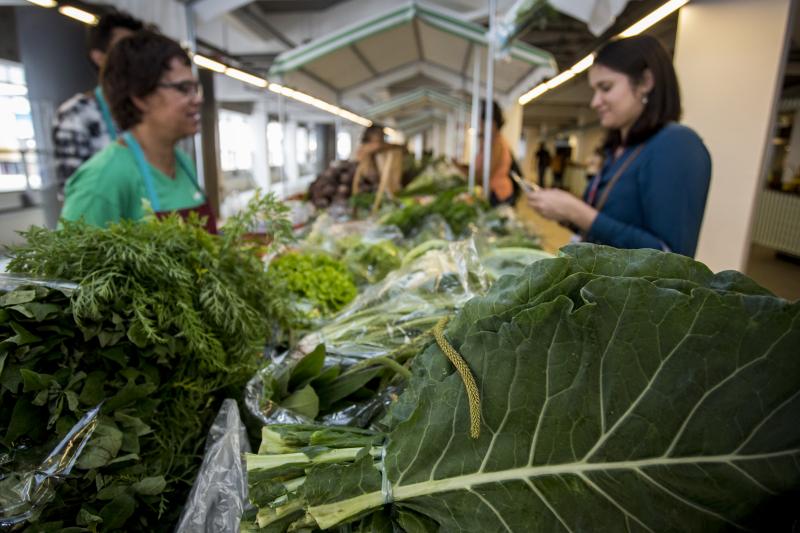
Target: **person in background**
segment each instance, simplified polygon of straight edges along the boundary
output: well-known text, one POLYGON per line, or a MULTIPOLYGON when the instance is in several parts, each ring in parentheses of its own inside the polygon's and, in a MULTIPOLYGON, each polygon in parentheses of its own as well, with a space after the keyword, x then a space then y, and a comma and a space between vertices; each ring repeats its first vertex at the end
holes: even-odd
POLYGON ((571 149, 568 145, 564 146, 562 140, 556 143, 556 150, 551 162, 551 166, 553 177, 553 187, 561 189, 564 189, 564 176, 571 159, 571 149))
POLYGON ((406 146, 390 143, 386 139, 384 126, 377 124, 373 124, 366 128, 362 136, 361 141, 355 152, 355 160, 358 164, 351 189, 353 194, 357 194, 361 192, 374 192, 380 189, 381 176, 384 171, 388 172, 387 179, 383 192, 387 192, 392 195, 398 192, 402 187, 402 157, 406 152, 406 146))
POLYGON ((610 42, 599 51, 589 72, 589 81, 594 93, 591 105, 598 113, 602 124, 608 131, 605 147, 605 162, 601 171, 588 186, 583 201, 562 190, 544 190, 528 194, 528 204, 545 217, 570 225, 587 241, 622 248, 652 248, 694 256, 704 213, 711 175, 711 158, 702 140, 692 129, 679 124, 681 105, 678 81, 669 55, 655 38, 645 35, 610 42))
POLYGON ((363 168, 364 174, 369 176, 377 182, 377 177, 379 173, 376 158, 377 153, 384 149, 388 143, 385 141, 384 127, 379 124, 372 124, 364 130, 360 143, 355 152, 355 159, 363 168))
MULTIPOLYGON (((67 181, 80 165, 115 139, 117 134, 117 128, 112 118, 105 98, 99 86, 87 92, 76 94, 59 107, 53 126, 52 136, 54 144, 56 174, 61 194, 67 181)), ((123 38, 129 36, 143 28, 142 22, 123 12, 113 11, 102 16, 96 26, 89 26, 87 41, 89 59, 94 68, 99 71, 105 63, 110 48, 123 38)))
MULTIPOLYGON (((491 206, 505 204, 514 205, 519 193, 516 183, 510 176, 512 170, 521 175, 519 168, 505 139, 500 132, 505 122, 502 112, 497 102, 493 102, 492 121, 492 145, 490 155, 489 187, 490 191, 489 197, 491 206)), ((485 101, 480 103, 482 111, 478 136, 479 141, 477 155, 475 161, 475 172, 476 180, 479 184, 482 180, 484 169, 484 147, 485 101)), ((462 172, 467 173, 468 167, 464 165, 458 165, 462 172)))
POLYGON ((539 184, 541 187, 545 187, 546 171, 550 167, 552 160, 551 152, 547 148, 545 142, 542 142, 539 147, 538 151, 535 153, 537 168, 539 184))
POLYGON ((603 152, 602 148, 596 148, 588 157, 585 164, 586 178, 589 183, 600 173, 603 163, 603 152))
POLYGON ((199 130, 202 96, 199 83, 193 74, 189 57, 177 42, 155 32, 144 30, 122 40, 113 47, 101 72, 101 83, 112 114, 122 133, 118 139, 96 154, 80 167, 67 183, 62 218, 71 221, 82 219, 91 224, 101 226, 124 219, 139 220, 147 213, 143 203, 147 202, 158 217, 175 211, 184 217, 193 212, 206 217, 208 231, 216 231, 215 219, 198 184, 194 167, 188 156, 175 147, 181 139, 195 134, 199 130))

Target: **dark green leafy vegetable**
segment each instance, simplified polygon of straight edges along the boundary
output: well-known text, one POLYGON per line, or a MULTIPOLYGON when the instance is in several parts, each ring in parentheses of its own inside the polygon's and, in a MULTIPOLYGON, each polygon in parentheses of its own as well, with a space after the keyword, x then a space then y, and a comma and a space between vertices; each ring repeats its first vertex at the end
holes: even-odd
POLYGON ((0 457, 13 453, 14 463, 0 465, 3 475, 21 464, 36 465, 87 409, 104 402, 96 431, 79 459, 77 472, 58 487, 55 499, 42 510, 33 529, 47 529, 44 524, 54 521, 53 531, 79 525, 102 531, 117 530, 167 531, 172 528, 199 466, 206 432, 223 398, 238 394, 257 367, 273 324, 291 322, 287 292, 266 274, 262 263, 242 238, 261 215, 267 217, 267 228, 277 242, 285 241, 291 230, 282 205, 268 197, 256 199, 244 214, 229 221, 222 236, 207 235, 197 218, 186 222, 177 217, 116 224, 104 229, 67 221, 59 232, 34 227, 25 234, 28 244, 14 249, 10 270, 80 283, 73 294, 43 287, 25 287, 0 295, 0 457))
POLYGON ((254 479, 270 478, 284 488, 281 497, 259 502, 258 522, 279 531, 336 527, 348 522, 361 523, 376 513, 373 531, 670 531, 789 530, 798 516, 794 495, 800 485, 800 360, 800 305, 776 298, 741 274, 726 272, 715 275, 703 265, 685 257, 648 250, 617 250, 588 244, 565 247, 562 257, 535 262, 520 275, 501 278, 488 293, 469 302, 446 329, 446 336, 473 370, 480 389, 482 431, 478 439, 469 438, 470 422, 463 382, 435 344, 414 359, 412 383, 389 412, 385 444, 351 448, 333 438, 323 449, 292 449, 285 434, 278 440, 291 450, 247 460, 254 479), (393 502, 388 522, 381 522, 386 502, 393 502), (779 523, 780 511, 789 511, 789 522, 779 523))

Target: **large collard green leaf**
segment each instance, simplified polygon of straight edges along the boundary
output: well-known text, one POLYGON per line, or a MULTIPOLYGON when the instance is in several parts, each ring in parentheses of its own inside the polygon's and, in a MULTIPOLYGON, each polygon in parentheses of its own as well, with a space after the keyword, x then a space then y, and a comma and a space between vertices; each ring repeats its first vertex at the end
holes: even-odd
MULTIPOLYGON (((448 327, 448 333, 476 375, 482 398, 482 433, 478 440, 470 440, 467 403, 463 383, 436 346, 430 347, 415 363, 416 376, 407 394, 414 402, 395 418, 395 428, 389 435, 385 462, 395 508, 435 521, 442 531, 713 531, 752 528, 749 518, 761 504, 800 485, 800 352, 800 305, 763 295, 753 283, 750 295, 727 290, 747 283, 716 284, 719 278, 695 269, 689 259, 662 254, 660 276, 688 281, 687 292, 651 282, 645 267, 625 278, 611 268, 592 276, 570 256, 532 265, 569 290, 533 305, 511 302, 504 308, 494 291, 448 327), (514 305, 520 309, 505 321, 488 319, 489 312, 505 312, 514 305), (577 275, 586 281, 576 299, 571 278, 577 275), (475 311, 482 306, 488 312, 482 317, 475 311), (540 267, 549 262, 552 272, 540 267)), ((312 503, 309 512, 323 528, 384 504, 385 492, 366 489, 312 503)), ((535 280, 522 278, 515 289, 509 281, 497 290, 536 299, 535 280)), ((628 260, 616 262, 628 275, 648 254, 628 253, 628 260)), ((306 485, 330 483, 324 471, 310 472, 306 485)), ((350 487, 365 474, 353 469, 350 487)), ((341 484, 348 475, 345 468, 336 474, 341 484)), ((596 257, 614 252, 594 247, 596 257)))

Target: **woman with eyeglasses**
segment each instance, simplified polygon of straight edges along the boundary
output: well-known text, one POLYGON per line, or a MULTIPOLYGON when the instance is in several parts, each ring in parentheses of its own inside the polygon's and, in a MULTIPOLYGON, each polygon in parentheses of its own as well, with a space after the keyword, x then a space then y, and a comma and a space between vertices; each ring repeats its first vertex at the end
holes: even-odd
POLYGON ((208 231, 215 231, 215 220, 204 194, 198 184, 194 166, 188 155, 175 147, 181 139, 195 134, 199 129, 202 96, 199 84, 192 71, 189 57, 178 43, 162 35, 149 31, 142 31, 120 41, 111 51, 101 75, 101 83, 114 119, 124 132, 117 141, 99 152, 80 167, 67 183, 65 203, 61 215, 64 220, 82 220, 101 227, 123 219, 140 219, 146 214, 146 204, 160 217, 175 211, 185 217, 193 211, 206 218, 208 231))

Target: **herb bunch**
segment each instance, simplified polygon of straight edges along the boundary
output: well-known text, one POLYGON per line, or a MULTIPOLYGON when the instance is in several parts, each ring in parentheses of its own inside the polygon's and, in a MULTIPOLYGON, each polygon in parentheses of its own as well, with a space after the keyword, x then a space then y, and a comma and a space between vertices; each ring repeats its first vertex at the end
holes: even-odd
POLYGON ((174 215, 162 220, 126 221, 101 229, 79 222, 66 222, 59 232, 35 227, 24 234, 28 244, 13 249, 9 270, 39 277, 71 280, 80 284, 69 299, 40 291, 21 298, 28 307, 0 310, 0 355, 6 362, 0 366, 0 391, 3 408, 0 412, 0 437, 6 450, 16 450, 21 443, 45 446, 63 436, 85 410, 104 400, 101 421, 80 462, 78 475, 68 479, 39 517, 39 525, 50 523, 55 531, 78 524, 102 531, 125 529, 169 530, 176 520, 200 463, 206 432, 223 398, 238 395, 258 365, 265 344, 276 325, 289 323, 293 312, 284 286, 267 275, 262 262, 245 241, 245 235, 263 218, 276 246, 288 239, 291 231, 284 206, 270 196, 257 196, 245 212, 229 221, 222 236, 207 235, 198 217, 185 221, 174 215), (147 479, 151 483, 142 494, 141 482, 147 479), (50 314, 36 313, 44 305, 50 314))

